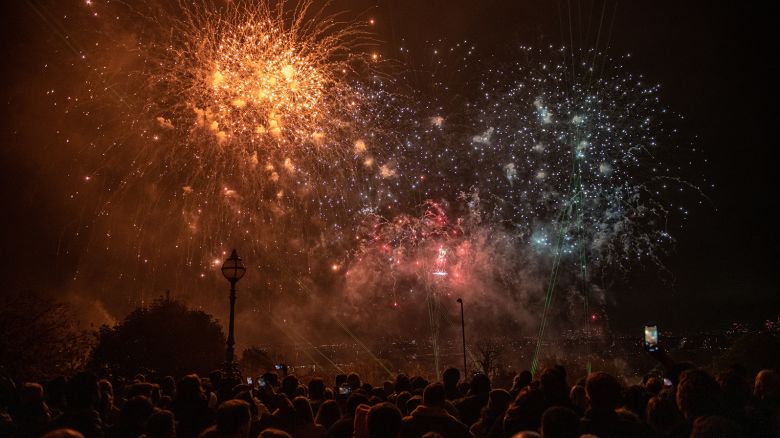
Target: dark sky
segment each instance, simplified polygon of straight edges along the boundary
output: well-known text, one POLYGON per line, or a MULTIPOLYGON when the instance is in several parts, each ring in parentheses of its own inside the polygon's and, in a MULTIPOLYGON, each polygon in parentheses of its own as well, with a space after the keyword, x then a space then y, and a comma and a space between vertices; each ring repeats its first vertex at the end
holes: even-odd
MULTIPOLYGON (((617 56, 632 54, 628 69, 643 73, 649 80, 662 84, 661 99, 671 110, 684 115, 683 134, 697 139, 693 143, 702 148, 710 163, 703 169, 691 169, 697 177, 703 173, 715 182, 715 188, 707 191, 712 203, 691 206, 690 218, 677 234, 677 250, 666 262, 674 279, 659 282, 656 272, 638 273, 615 293, 613 319, 618 326, 640 325, 652 320, 669 327, 721 326, 732 320, 759 320, 780 316, 780 296, 771 275, 775 269, 777 241, 774 213, 777 206, 775 171, 775 108, 773 102, 776 68, 772 65, 777 53, 772 30, 777 17, 765 6, 740 7, 705 1, 620 2, 511 1, 411 0, 368 2, 354 0, 335 2, 377 18, 377 29, 389 53, 403 40, 414 55, 425 51, 426 42, 444 38, 450 41, 472 40, 482 51, 511 54, 514 45, 564 44, 585 47, 594 43, 602 9, 605 5, 604 32, 611 29, 607 53, 617 56)), ((2 2, 2 118, 0 136, 0 202, 3 206, 0 246, 3 258, 0 284, 5 291, 29 287, 56 290, 66 284, 74 268, 74 261, 57 253, 58 240, 80 213, 72 204, 67 204, 46 175, 58 171, 57 163, 40 161, 46 156, 33 148, 47 142, 34 128, 49 125, 53 113, 37 113, 37 106, 27 101, 42 97, 39 64, 55 52, 67 52, 53 32, 27 4, 46 5, 48 2, 28 1, 2 2)), ((604 48, 606 35, 602 34, 600 48, 604 48)))

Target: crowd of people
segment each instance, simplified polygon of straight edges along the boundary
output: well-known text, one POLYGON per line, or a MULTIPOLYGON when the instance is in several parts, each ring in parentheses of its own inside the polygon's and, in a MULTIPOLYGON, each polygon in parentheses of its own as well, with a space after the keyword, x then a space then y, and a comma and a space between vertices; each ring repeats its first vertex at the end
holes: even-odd
POLYGON ((492 388, 490 379, 482 373, 463 380, 458 369, 446 369, 439 383, 401 374, 376 386, 362 381, 357 374, 339 375, 331 385, 320 378, 311 378, 304 384, 294 375, 267 373, 248 384, 232 385, 217 371, 204 378, 191 373, 177 381, 172 377, 152 378, 139 374, 128 380, 101 378, 88 371, 46 382, 14 384, 10 379, 3 379, 0 397, 0 436, 62 438, 286 438, 404 438, 471 437, 478 438, 529 437, 559 438, 590 437, 780 437, 780 372, 764 369, 753 378, 737 365, 715 376, 689 364, 671 364, 664 376, 649 375, 641 384, 627 386, 608 373, 594 372, 578 382, 568 382, 565 368, 558 366, 543 370, 534 376, 526 370, 515 376, 511 389, 492 388))

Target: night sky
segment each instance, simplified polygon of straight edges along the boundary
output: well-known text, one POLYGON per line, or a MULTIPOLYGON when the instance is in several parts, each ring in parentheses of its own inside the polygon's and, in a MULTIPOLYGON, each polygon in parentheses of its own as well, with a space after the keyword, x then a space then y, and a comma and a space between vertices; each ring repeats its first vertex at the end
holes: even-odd
MULTIPOLYGON (((774 128, 775 56, 777 52, 772 30, 776 16, 765 6, 740 7, 712 2, 656 2, 470 1, 335 1, 333 8, 346 8, 361 16, 374 18, 382 55, 390 59, 402 45, 410 50, 404 61, 424 64, 431 42, 470 40, 481 52, 509 60, 519 46, 571 45, 584 48, 595 43, 598 20, 604 7, 604 32, 610 31, 608 54, 616 56, 631 55, 624 68, 643 74, 649 81, 661 84, 660 98, 669 109, 684 116, 680 134, 702 150, 707 163, 696 164, 685 177, 696 180, 704 176, 715 185, 703 189, 709 200, 691 199, 688 218, 676 228, 676 250, 665 259, 669 275, 652 270, 631 272, 613 286, 607 314, 616 328, 631 330, 650 321, 675 329, 724 327, 732 321, 758 322, 780 316, 780 297, 771 275, 777 266, 776 197, 774 128)), ((67 253, 61 249, 91 208, 67 198, 73 189, 64 185, 64 175, 74 171, 66 149, 59 149, 56 130, 64 120, 60 110, 47 103, 46 91, 78 82, 75 56, 62 37, 63 32, 76 32, 36 13, 60 2, 29 0, 2 3, 2 26, 2 127, 0 133, 0 202, 3 207, 0 247, 4 258, 0 275, 0 294, 28 288, 56 296, 66 289, 80 263, 91 263, 74 244, 67 253)), ((83 13, 83 0, 56 5, 57 14, 72 8, 74 14, 83 13)), ((604 50, 604 34, 599 47, 604 50)))

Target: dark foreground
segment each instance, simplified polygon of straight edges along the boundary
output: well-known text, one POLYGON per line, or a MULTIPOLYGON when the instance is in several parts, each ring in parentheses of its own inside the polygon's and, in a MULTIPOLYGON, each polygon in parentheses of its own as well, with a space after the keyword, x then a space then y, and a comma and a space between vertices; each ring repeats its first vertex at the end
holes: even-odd
POLYGON ((584 435, 602 437, 780 437, 780 373, 766 368, 754 375, 736 364, 714 375, 689 363, 675 362, 663 354, 656 355, 663 371, 644 377, 641 384, 627 386, 608 373, 596 372, 576 382, 568 381, 566 370, 560 365, 543 370, 534 378, 527 370, 516 375, 509 389, 494 388, 486 375, 478 373, 465 382, 454 367, 444 372, 442 382, 428 382, 424 378, 399 375, 392 381, 366 383, 356 374, 338 375, 333 383, 314 376, 304 383, 294 375, 265 374, 249 384, 235 385, 226 381, 219 371, 202 378, 193 374, 176 379, 171 376, 152 379, 140 374, 128 379, 116 376, 101 379, 92 372, 80 372, 67 379, 62 377, 44 383, 16 382, 4 377, 0 386, 0 437, 183 437, 334 437, 355 438, 428 437, 579 437, 584 435))

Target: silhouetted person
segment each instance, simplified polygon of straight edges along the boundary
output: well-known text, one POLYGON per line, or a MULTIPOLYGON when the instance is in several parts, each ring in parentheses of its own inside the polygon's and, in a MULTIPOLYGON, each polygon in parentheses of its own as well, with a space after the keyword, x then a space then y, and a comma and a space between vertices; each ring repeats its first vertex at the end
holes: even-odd
POLYGON ((527 370, 524 370, 514 377, 512 387, 510 391, 512 395, 513 399, 516 398, 520 391, 532 382, 533 378, 531 372, 527 370))
POLYGON ((146 425, 149 418, 154 413, 154 407, 149 398, 142 396, 134 396, 123 404, 121 408, 117 424, 112 427, 109 434, 112 438, 135 438, 145 433, 146 425))
POLYGON ((656 377, 651 377, 646 380, 644 385, 645 389, 651 397, 657 395, 664 387, 664 382, 662 378, 656 377))
POLYGON ((47 405, 51 411, 52 418, 55 418, 64 412, 67 405, 66 395, 67 391, 67 381, 63 376, 59 376, 44 384, 44 393, 47 405))
POLYGON ((266 384, 270 386, 271 388, 275 389, 279 387, 279 379, 278 375, 274 372, 268 372, 264 374, 263 374, 262 378, 265 380, 266 384))
POLYGON ((480 419, 470 427, 470 431, 471 435, 476 438, 482 438, 487 437, 497 421, 502 421, 505 414, 512 400, 512 396, 508 391, 501 389, 495 389, 490 392, 488 404, 481 412, 480 419))
POLYGON ((216 424, 214 429, 216 433, 215 436, 219 438, 248 438, 251 424, 251 415, 248 403, 242 400, 231 399, 221 403, 216 412, 215 416, 216 424))
POLYGON ((406 402, 406 408, 408 412, 409 416, 418 406, 422 404, 423 398, 421 395, 412 395, 406 402))
POLYGON ((357 373, 350 373, 347 377, 346 382, 354 392, 356 390, 360 388, 361 388, 362 385, 360 377, 357 373))
POLYGON ((181 379, 178 384, 176 394, 171 404, 171 411, 173 412, 177 422, 177 438, 194 438, 198 436, 202 430, 211 424, 213 416, 212 412, 208 405, 209 402, 201 387, 200 379, 196 374, 191 374, 181 379))
POLYGON ((732 367, 724 372, 720 373, 716 379, 723 396, 724 407, 724 413, 730 418, 736 422, 742 424, 746 423, 746 408, 750 401, 751 395, 751 387, 744 373, 732 367))
POLYGON ((546 410, 542 416, 541 425, 541 434, 543 438, 575 438, 579 437, 579 416, 572 410, 568 408, 560 406, 554 406, 546 410))
POLYGON ((587 396, 586 391, 584 387, 579 385, 575 385, 570 388, 569 394, 569 399, 571 407, 578 415, 579 417, 583 417, 588 407, 587 396))
POLYGON ((314 378, 308 382, 308 396, 312 411, 316 414, 319 410, 320 405, 322 404, 325 399, 325 386, 324 382, 322 378, 314 378))
POLYGON ((398 374, 396 377, 394 386, 395 394, 399 394, 405 391, 411 392, 412 387, 411 386, 411 382, 409 378, 406 374, 398 374))
POLYGON ((622 406, 629 411, 638 417, 639 420, 644 421, 647 402, 649 398, 647 393, 643 387, 638 385, 633 385, 624 392, 622 406))
POLYGON ((294 438, 289 434, 282 430, 274 428, 268 428, 259 434, 258 438, 294 438))
POLYGON ((540 377, 540 386, 545 402, 547 408, 554 406, 563 406, 570 407, 569 394, 569 389, 566 380, 565 370, 561 367, 545 368, 540 377))
POLYGON ((335 400, 326 400, 320 405, 314 422, 323 426, 327 430, 341 418, 341 412, 335 400))
MULTIPOLYGON (((51 419, 51 414, 45 400, 43 387, 39 384, 35 383, 26 383, 19 389, 19 404, 16 412, 14 416, 14 421, 16 428, 13 436, 18 438, 37 437, 47 430, 48 424, 51 419)), ((4 433, 0 432, 0 436, 4 433)))
POLYGON ((250 408, 251 420, 250 437, 255 437, 267 426, 263 420, 271 417, 270 413, 264 404, 254 397, 252 389, 238 392, 234 398, 240 400, 246 401, 250 408))
POLYGON ((458 389, 458 384, 460 381, 460 373, 458 369, 452 367, 445 370, 442 375, 442 379, 445 389, 447 397, 447 400, 454 401, 462 397, 462 395, 458 389))
POLYGON ((298 394, 298 388, 299 382, 297 378, 293 375, 287 375, 282 379, 281 386, 281 392, 285 394, 289 398, 287 399, 293 400, 298 394))
POLYGON ((132 398, 136 396, 143 396, 148 398, 153 401, 157 399, 156 394, 155 395, 156 390, 155 385, 147 382, 136 382, 125 388, 125 394, 124 394, 127 399, 132 398))
POLYGON ((741 438, 745 436, 743 432, 735 422, 725 417, 711 416, 699 416, 694 422, 690 438, 741 438))
POLYGON ((100 401, 98 410, 104 425, 104 427, 114 425, 118 421, 120 410, 114 403, 114 392, 112 383, 105 379, 98 381, 100 394, 100 401))
POLYGON ((379 387, 373 387, 369 392, 371 403, 372 406, 379 403, 379 402, 383 402, 387 401, 387 394, 383 388, 379 387))
POLYGON ((754 394, 755 398, 770 407, 775 408, 780 407, 780 373, 774 370, 765 369, 757 373, 754 384, 754 394))
POLYGON ((646 421, 658 438, 684 438, 689 436, 689 429, 684 422, 681 414, 677 408, 675 400, 670 394, 666 394, 662 392, 648 401, 646 412, 646 421))
POLYGON ((392 401, 388 399, 395 393, 395 389, 394 382, 387 380, 386 379, 383 383, 382 387, 384 391, 385 395, 385 397, 388 401, 392 401))
POLYGON ((366 404, 362 404, 357 407, 355 412, 353 424, 353 438, 368 438, 368 416, 371 406, 366 404))
POLYGON ((780 436, 780 374, 775 371, 766 369, 759 372, 755 378, 753 390, 753 399, 748 409, 747 416, 747 426, 752 435, 757 436, 780 436))
POLYGON ((586 384, 586 391, 590 405, 585 415, 580 421, 581 433, 594 434, 600 438, 637 437, 645 436, 650 432, 635 423, 620 417, 615 410, 619 404, 621 396, 621 387, 618 381, 611 375, 601 372, 589 374, 586 384))
POLYGON ((426 379, 421 376, 415 376, 410 379, 411 387, 411 392, 415 395, 422 395, 424 390, 430 383, 426 379))
POLYGON ((228 385, 223 385, 223 374, 221 370, 214 370, 209 373, 207 379, 202 379, 201 384, 203 390, 209 402, 209 407, 213 409, 217 407, 214 404, 216 401, 212 395, 216 396, 218 394, 225 398, 229 397, 229 393, 232 388, 222 387, 228 385))
POLYGON ((396 406, 398 407, 404 417, 410 413, 407 404, 412 395, 409 391, 404 391, 396 395, 395 402, 396 406))
POLYGON ((401 411, 394 405, 387 402, 383 402, 371 407, 368 414, 368 438, 398 438, 400 435, 402 420, 401 411))
POLYGON ((293 401, 294 415, 292 425, 290 431, 293 436, 297 438, 324 438, 326 434, 327 430, 324 426, 315 424, 311 407, 307 398, 303 397, 296 397, 293 401))
POLYGON ((331 426, 326 435, 329 438, 352 438, 354 427, 354 418, 357 407, 361 404, 368 404, 368 399, 365 395, 358 393, 352 393, 346 401, 346 409, 341 419, 331 426))
POLYGON ((445 406, 446 398, 446 392, 442 383, 435 383, 427 386, 424 390, 422 404, 413 410, 411 414, 403 419, 403 423, 401 436, 405 438, 418 438, 427 432, 436 432, 448 438, 468 437, 468 427, 463 423, 448 413, 445 406))
POLYGON ((468 395, 458 400, 454 403, 459 415, 460 420, 469 427, 475 423, 479 419, 482 408, 486 406, 488 401, 491 388, 490 379, 484 374, 479 373, 473 376, 470 383, 470 387, 468 395))
MULTIPOLYGON (((512 435, 512 438, 541 438, 540 434, 534 431, 525 431, 512 435)), ((590 438, 592 437, 587 437, 590 438)))
POLYGON ((260 385, 257 392, 257 397, 270 412, 274 412, 277 408, 276 404, 276 396, 277 380, 278 378, 275 373, 266 373, 260 377, 260 381, 265 383, 264 385, 260 385))
POLYGON ((720 415, 722 408, 722 399, 720 388, 714 378, 702 369, 690 369, 681 373, 677 387, 676 396, 677 405, 685 420, 691 425, 698 416, 720 415))
POLYGON ((80 372, 71 378, 67 383, 66 394, 67 406, 62 414, 51 422, 50 429, 67 428, 73 429, 81 433, 86 438, 100 438, 104 436, 102 421, 97 410, 99 403, 99 395, 98 378, 91 372, 80 372))
POLYGON ((176 382, 173 376, 165 376, 160 383, 161 395, 171 397, 172 400, 175 395, 176 387, 176 382))
POLYGON ((541 418, 545 408, 544 398, 540 389, 530 386, 526 386, 518 395, 505 414, 501 427, 503 432, 503 436, 511 436, 519 432, 528 431, 535 431, 539 429, 541 424, 541 418))
POLYGON ((295 414, 292 402, 284 393, 280 393, 275 396, 275 400, 274 404, 278 407, 273 412, 271 418, 272 420, 268 425, 290 432, 290 429, 293 423, 295 414))
POLYGON ((65 428, 58 428, 60 429, 55 429, 48 432, 41 437, 43 438, 84 438, 84 435, 77 431, 73 429, 65 428))
POLYGON ((149 417, 146 428, 146 438, 175 438, 176 436, 175 419, 173 413, 167 410, 158 410, 149 417))

